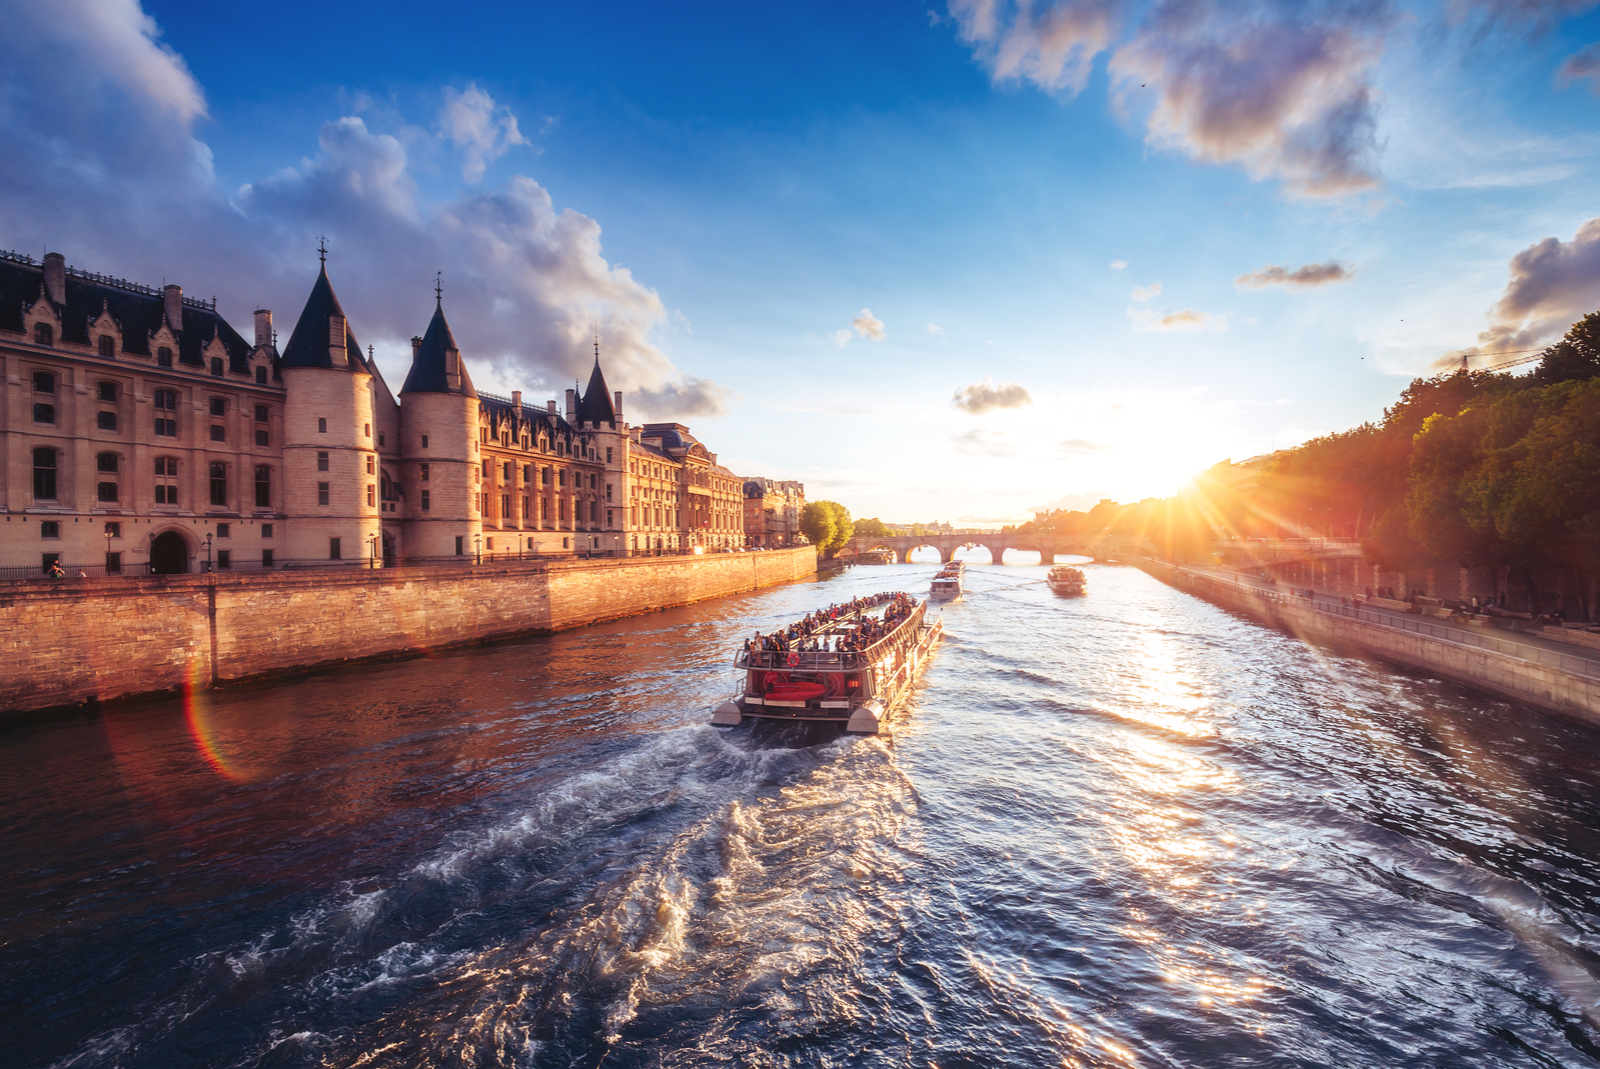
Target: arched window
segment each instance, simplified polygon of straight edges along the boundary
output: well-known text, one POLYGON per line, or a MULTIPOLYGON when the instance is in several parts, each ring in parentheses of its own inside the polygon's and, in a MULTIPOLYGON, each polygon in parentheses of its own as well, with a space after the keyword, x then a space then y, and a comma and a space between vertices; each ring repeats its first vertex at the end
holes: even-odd
POLYGON ((57 452, 54 448, 41 447, 32 449, 33 473, 33 497, 37 500, 55 500, 57 496, 56 474, 57 466, 57 452))
POLYGON ((53 346, 53 329, 51 324, 45 323, 38 323, 35 325, 34 338, 35 344, 42 346, 53 346))

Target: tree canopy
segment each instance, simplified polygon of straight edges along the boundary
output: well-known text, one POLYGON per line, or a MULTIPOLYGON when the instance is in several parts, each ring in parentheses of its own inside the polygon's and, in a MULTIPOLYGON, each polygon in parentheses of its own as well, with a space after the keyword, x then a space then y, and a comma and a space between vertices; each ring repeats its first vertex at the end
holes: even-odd
POLYGON ((831 555, 846 544, 853 535, 853 525, 848 509, 836 502, 827 500, 815 500, 807 503, 801 511, 799 523, 802 532, 821 554, 831 555))

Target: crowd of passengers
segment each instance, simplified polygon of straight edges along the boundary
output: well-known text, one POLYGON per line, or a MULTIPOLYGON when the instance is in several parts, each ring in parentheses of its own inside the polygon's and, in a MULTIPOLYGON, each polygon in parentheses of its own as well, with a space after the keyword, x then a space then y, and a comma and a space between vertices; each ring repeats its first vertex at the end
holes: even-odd
POLYGON ((743 644, 743 651, 788 652, 851 652, 864 650, 890 633, 914 611, 917 602, 911 595, 901 592, 886 592, 861 597, 814 612, 783 630, 764 635, 758 632, 743 644), (859 615, 880 605, 888 605, 880 618, 859 615), (839 627, 837 622, 860 616, 853 624, 839 627))

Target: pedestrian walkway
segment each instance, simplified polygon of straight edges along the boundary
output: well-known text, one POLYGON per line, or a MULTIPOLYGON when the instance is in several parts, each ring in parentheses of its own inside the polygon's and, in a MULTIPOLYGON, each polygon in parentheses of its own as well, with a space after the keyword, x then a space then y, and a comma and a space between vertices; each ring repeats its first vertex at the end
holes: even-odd
POLYGON ((1600 652, 1539 637, 1537 633, 1461 626, 1442 619, 1374 605, 1342 603, 1340 595, 1315 590, 1311 599, 1297 594, 1303 587, 1289 587, 1249 575, 1208 566, 1184 565, 1180 570, 1255 591, 1271 598, 1396 629, 1422 634, 1445 641, 1491 650, 1586 676, 1600 678, 1600 652))

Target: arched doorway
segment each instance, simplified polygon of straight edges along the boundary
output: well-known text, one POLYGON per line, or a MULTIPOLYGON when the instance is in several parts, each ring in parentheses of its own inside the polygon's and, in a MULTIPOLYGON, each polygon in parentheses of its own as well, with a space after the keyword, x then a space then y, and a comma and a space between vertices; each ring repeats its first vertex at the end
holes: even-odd
POLYGON ((182 574, 188 572, 188 547, 183 537, 175 531, 168 531, 154 538, 151 543, 150 552, 150 571, 155 574, 182 574))

